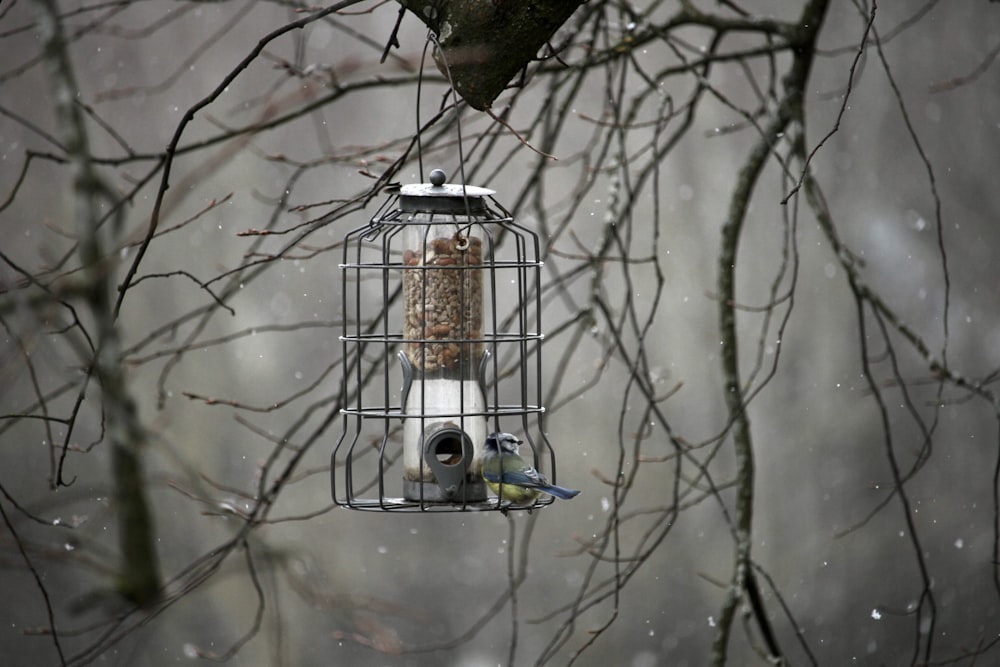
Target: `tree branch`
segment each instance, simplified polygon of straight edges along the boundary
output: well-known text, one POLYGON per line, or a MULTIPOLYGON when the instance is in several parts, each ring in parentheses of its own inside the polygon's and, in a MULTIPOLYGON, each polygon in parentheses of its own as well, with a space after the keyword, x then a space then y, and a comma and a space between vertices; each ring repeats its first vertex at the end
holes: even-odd
MULTIPOLYGON (((720 667, 726 663, 728 640, 739 599, 747 599, 765 636, 773 636, 764 610, 753 607, 752 600, 760 598, 750 593, 756 589, 750 554, 754 503, 755 479, 753 441, 740 374, 736 322, 736 277, 737 257, 743 226, 758 179, 774 147, 793 120, 802 118, 803 95, 807 85, 815 51, 815 44, 829 0, 812 0, 803 10, 793 50, 794 60, 784 80, 785 93, 774 115, 766 126, 739 173, 730 204, 728 216, 723 228, 718 264, 719 324, 724 382, 724 399, 728 410, 736 457, 737 475, 735 522, 735 561, 732 581, 720 614, 712 655, 712 664, 720 667)), ((776 646, 768 646, 774 659, 781 659, 776 646)))

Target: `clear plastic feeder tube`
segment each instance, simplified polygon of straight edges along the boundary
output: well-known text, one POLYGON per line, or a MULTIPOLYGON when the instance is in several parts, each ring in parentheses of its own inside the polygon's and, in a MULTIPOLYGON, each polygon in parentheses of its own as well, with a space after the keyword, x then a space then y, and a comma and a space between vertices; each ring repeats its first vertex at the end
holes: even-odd
POLYGON ((404 365, 409 365, 410 385, 405 402, 404 443, 404 495, 411 500, 442 500, 478 502, 486 499, 485 488, 479 476, 482 446, 486 436, 486 407, 478 372, 483 353, 483 240, 471 234, 472 227, 452 223, 430 224, 419 219, 423 214, 415 214, 404 233, 403 249, 404 365))

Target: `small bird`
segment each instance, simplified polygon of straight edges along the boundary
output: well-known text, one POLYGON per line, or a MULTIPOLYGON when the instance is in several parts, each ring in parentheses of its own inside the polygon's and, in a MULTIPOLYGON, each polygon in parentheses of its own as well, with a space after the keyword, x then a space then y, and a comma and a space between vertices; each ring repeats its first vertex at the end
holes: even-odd
POLYGON ((550 484, 546 477, 531 466, 519 455, 519 445, 523 443, 510 433, 493 433, 486 437, 482 468, 482 476, 491 490, 499 496, 501 500, 517 505, 527 505, 533 503, 541 492, 563 499, 570 499, 578 495, 579 491, 550 484))

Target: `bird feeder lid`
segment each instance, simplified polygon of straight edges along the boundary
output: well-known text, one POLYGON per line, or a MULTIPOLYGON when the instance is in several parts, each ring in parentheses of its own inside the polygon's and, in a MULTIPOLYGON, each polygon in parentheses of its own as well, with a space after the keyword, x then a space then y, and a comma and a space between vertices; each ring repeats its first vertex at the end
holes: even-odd
POLYGON ((456 214, 485 212, 486 208, 486 198, 496 193, 488 188, 467 185, 446 183, 447 176, 441 169, 435 169, 429 175, 430 183, 408 184, 401 187, 399 191, 401 210, 408 212, 448 213, 456 214))

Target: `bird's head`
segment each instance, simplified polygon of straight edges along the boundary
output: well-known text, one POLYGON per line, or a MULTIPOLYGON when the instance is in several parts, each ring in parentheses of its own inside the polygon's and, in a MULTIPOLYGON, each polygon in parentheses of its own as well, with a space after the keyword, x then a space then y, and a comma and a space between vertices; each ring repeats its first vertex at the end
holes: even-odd
POLYGON ((485 449, 487 453, 499 454, 504 452, 514 454, 518 453, 519 446, 522 442, 513 435, 509 433, 495 432, 487 436, 485 443, 485 449))

